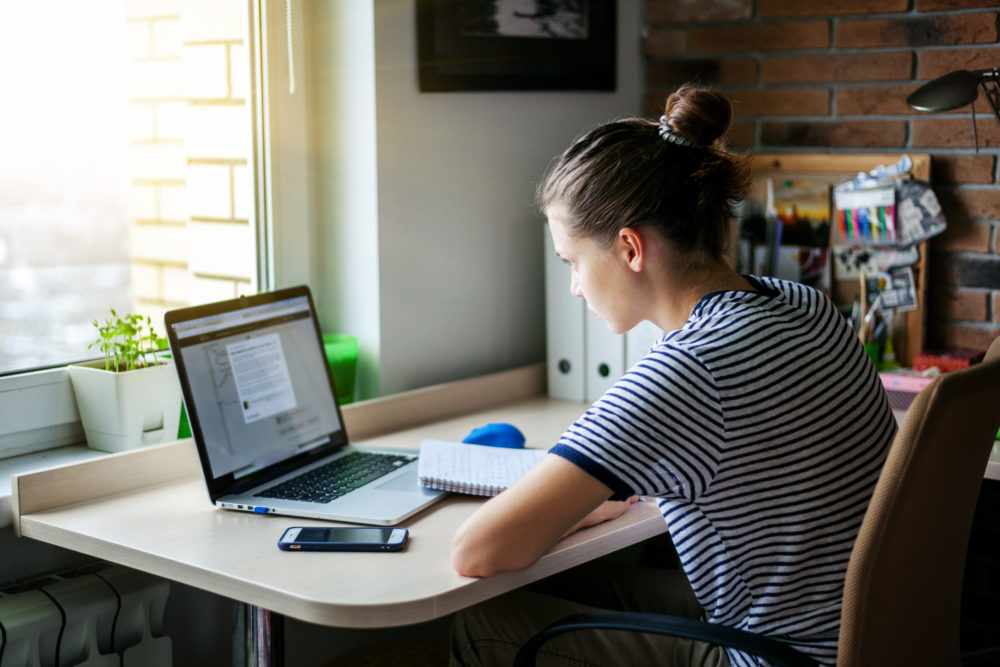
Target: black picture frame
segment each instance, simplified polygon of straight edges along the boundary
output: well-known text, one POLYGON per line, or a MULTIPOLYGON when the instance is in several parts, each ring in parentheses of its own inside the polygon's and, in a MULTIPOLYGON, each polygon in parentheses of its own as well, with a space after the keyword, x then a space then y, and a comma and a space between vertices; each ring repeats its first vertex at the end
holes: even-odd
MULTIPOLYGON (((580 12, 580 19, 561 35, 511 36, 494 32, 499 29, 497 21, 482 20, 481 16, 503 5, 502 0, 416 0, 419 88, 421 92, 574 90, 581 91, 614 91, 616 83, 616 0, 563 0, 571 13, 580 12)), ((559 6, 560 2, 551 2, 546 4, 559 6)))

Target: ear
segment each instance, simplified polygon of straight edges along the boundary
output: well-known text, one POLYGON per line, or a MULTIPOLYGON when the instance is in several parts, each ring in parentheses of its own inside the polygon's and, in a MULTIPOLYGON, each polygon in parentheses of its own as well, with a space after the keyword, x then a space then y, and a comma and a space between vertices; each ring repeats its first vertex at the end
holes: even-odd
POLYGON ((647 248, 645 240, 641 232, 634 228, 626 227, 619 231, 618 236, 619 243, 625 255, 626 260, 630 269, 637 272, 641 270, 645 262, 647 248))

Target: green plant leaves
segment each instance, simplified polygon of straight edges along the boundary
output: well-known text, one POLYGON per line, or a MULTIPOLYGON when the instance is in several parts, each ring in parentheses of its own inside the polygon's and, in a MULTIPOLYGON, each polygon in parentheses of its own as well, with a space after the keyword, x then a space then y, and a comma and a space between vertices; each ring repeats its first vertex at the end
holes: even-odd
POLYGON ((98 331, 99 337, 89 345, 88 349, 98 348, 105 356, 105 371, 123 372, 161 363, 156 358, 156 352, 166 349, 167 345, 166 338, 155 334, 151 317, 132 313, 120 317, 114 308, 110 309, 111 317, 100 324, 96 319, 91 322, 98 331))

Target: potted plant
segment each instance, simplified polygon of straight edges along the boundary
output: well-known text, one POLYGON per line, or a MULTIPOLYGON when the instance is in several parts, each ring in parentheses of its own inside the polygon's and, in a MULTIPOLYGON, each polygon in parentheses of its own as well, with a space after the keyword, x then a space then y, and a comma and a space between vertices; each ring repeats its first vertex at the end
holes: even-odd
POLYGON ((166 349, 166 340, 156 335, 149 317, 136 314, 120 315, 112 308, 111 317, 102 324, 93 320, 99 336, 89 347, 99 349, 104 355, 103 359, 70 365, 68 369, 88 447, 104 451, 116 452, 177 438, 181 399, 179 385, 174 367, 161 352, 166 349))

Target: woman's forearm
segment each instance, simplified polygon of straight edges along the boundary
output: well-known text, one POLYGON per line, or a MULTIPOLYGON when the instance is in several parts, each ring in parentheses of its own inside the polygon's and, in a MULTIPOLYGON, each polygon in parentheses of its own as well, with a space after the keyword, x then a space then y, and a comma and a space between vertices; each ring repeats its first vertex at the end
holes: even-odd
POLYGON ((549 455, 513 486, 485 503, 459 527, 452 542, 452 563, 458 573, 468 576, 489 576, 501 572, 519 570, 528 567, 549 551, 556 542, 577 527, 612 518, 625 510, 600 507, 611 491, 606 486, 561 457, 549 455))

